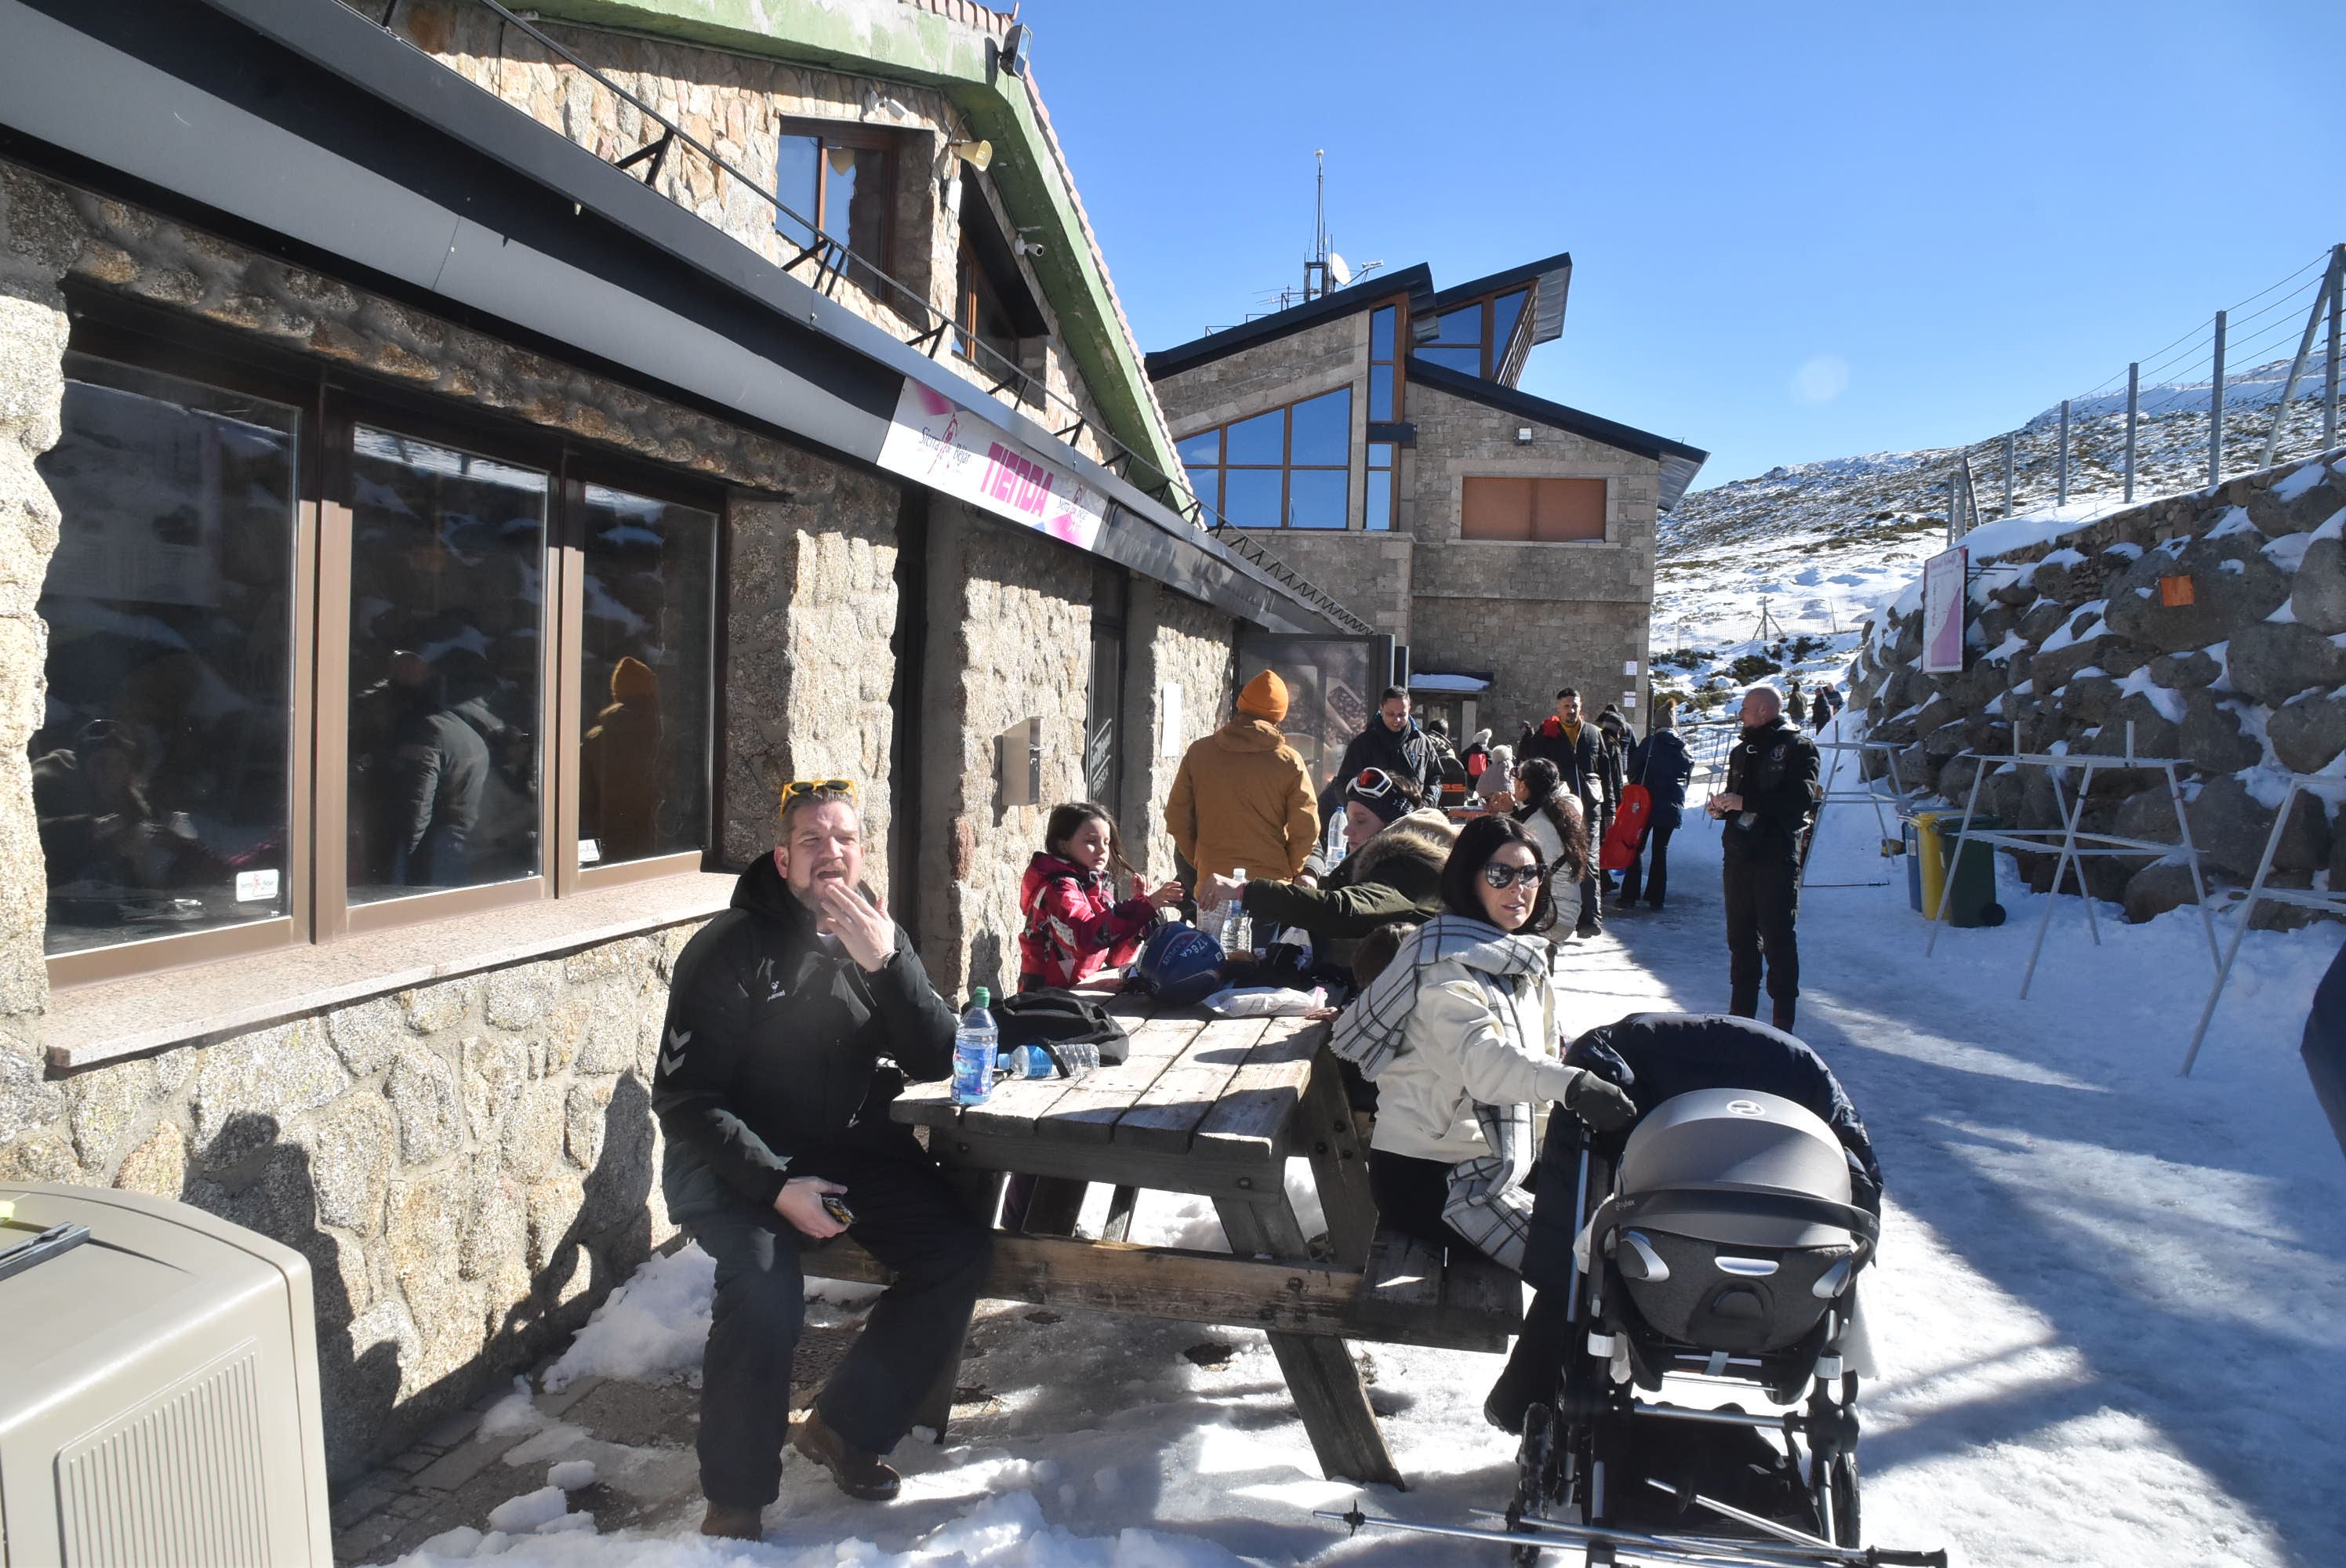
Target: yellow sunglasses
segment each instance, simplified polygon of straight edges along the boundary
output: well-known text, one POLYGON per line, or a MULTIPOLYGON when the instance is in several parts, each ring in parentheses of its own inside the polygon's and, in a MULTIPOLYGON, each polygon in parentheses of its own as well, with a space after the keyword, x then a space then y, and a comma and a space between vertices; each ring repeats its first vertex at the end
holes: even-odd
POLYGON ((786 782, 781 786, 779 803, 785 807, 795 798, 821 793, 843 793, 853 802, 860 804, 860 795, 857 786, 852 779, 831 779, 793 780, 786 782))

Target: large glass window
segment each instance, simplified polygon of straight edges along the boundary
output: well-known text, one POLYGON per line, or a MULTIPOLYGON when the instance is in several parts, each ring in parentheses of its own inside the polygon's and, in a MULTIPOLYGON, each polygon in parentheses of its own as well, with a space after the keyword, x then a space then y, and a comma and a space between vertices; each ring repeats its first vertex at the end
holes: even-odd
POLYGON ((33 795, 47 881, 46 952, 56 954, 280 918, 289 912, 292 590, 301 415, 287 405, 74 352, 66 355, 61 441, 36 463, 62 511, 60 531, 36 610, 49 626, 45 709, 29 748, 33 795))
POLYGON ((1600 478, 1468 476, 1462 486, 1462 536, 1467 539, 1525 542, 1601 542, 1606 536, 1606 481, 1600 478))
POLYGON ((1399 327, 1397 307, 1386 306, 1371 312, 1371 330, 1368 418, 1372 423, 1392 422, 1399 418, 1398 365, 1396 349, 1399 327))
POLYGON ((419 407, 388 408, 294 371, 283 377, 108 327, 95 310, 76 321, 58 444, 37 462, 63 517, 37 609, 50 626, 46 705, 27 755, 49 897, 45 931, 53 982, 71 983, 551 896, 698 866, 713 831, 717 580, 722 520, 711 491, 686 479, 668 495, 659 472, 551 439, 434 425, 419 407))
POLYGON ((709 838, 709 771, 714 730, 712 641, 718 514, 591 484, 584 488, 584 574, 580 680, 586 727, 579 748, 578 861, 583 865, 631 861, 698 849, 709 838))
POLYGON ((1484 299, 1442 312, 1437 318, 1433 338, 1413 348, 1414 356, 1482 379, 1504 379, 1511 365, 1517 335, 1529 290, 1520 290, 1494 299, 1484 299))
POLYGON ((1347 387, 1183 439, 1177 447, 1196 494, 1227 522, 1241 527, 1341 530, 1348 525, 1352 390, 1347 387))
POLYGON ((350 902, 358 904, 436 888, 460 888, 530 877, 539 872, 544 575, 550 480, 546 473, 361 425, 352 441, 348 873, 350 902))

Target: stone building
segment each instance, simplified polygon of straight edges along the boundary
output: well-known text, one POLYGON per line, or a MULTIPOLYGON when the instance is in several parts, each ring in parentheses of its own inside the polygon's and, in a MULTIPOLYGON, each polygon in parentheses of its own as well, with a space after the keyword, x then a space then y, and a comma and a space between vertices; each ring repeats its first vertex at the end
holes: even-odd
POLYGON ((1237 637, 1363 630, 1334 602, 1229 549, 1168 504, 1173 446, 1025 61, 1025 30, 968 0, 544 0, 516 21, 472 0, 284 6, 258 0, 0 0, 0 1179, 111 1184, 187 1199, 294 1244, 313 1260, 332 1469, 346 1475, 539 1354, 666 1236, 648 1089, 669 964, 766 847, 784 781, 846 777, 861 788, 876 878, 945 993, 1014 981, 1016 881, 1054 800, 1092 796, 1117 807, 1145 871, 1171 871, 1158 820, 1178 748, 1229 704, 1237 637))
POLYGON ((1644 692, 1658 516, 1677 504, 1708 454, 1684 444, 1522 392, 1518 384, 1530 351, 1562 334, 1572 260, 1561 254, 1438 290, 1425 265, 1404 268, 1148 356, 1197 499, 1232 527, 1248 531, 1403 646, 1420 712, 1512 740, 1517 720, 1544 718, 1556 687, 1576 685, 1598 706, 1644 692))

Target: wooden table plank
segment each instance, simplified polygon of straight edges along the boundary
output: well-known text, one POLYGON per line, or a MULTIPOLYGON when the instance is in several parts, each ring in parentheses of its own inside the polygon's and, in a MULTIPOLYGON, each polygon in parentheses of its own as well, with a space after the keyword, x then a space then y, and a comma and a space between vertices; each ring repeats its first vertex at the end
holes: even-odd
POLYGON ((1175 1062, 1167 1067, 1117 1123, 1114 1141, 1169 1153, 1188 1149, 1194 1133, 1265 1033, 1269 1021, 1261 1019, 1229 1019, 1207 1023, 1175 1062))
POLYGON ((1326 1030, 1325 1023, 1294 1018, 1274 1020, 1194 1132, 1193 1145, 1202 1151, 1222 1145, 1238 1145, 1266 1159, 1284 1153, 1289 1131, 1309 1082, 1314 1053, 1326 1030))

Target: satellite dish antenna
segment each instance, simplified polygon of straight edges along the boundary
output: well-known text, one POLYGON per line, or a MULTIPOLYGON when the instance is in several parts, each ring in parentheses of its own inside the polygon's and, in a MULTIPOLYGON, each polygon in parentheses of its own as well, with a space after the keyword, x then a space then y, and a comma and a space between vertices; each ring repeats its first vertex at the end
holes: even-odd
POLYGON ((1352 270, 1349 265, 1340 254, 1330 251, 1328 258, 1328 266, 1330 274, 1338 287, 1349 286, 1352 280, 1352 270))

